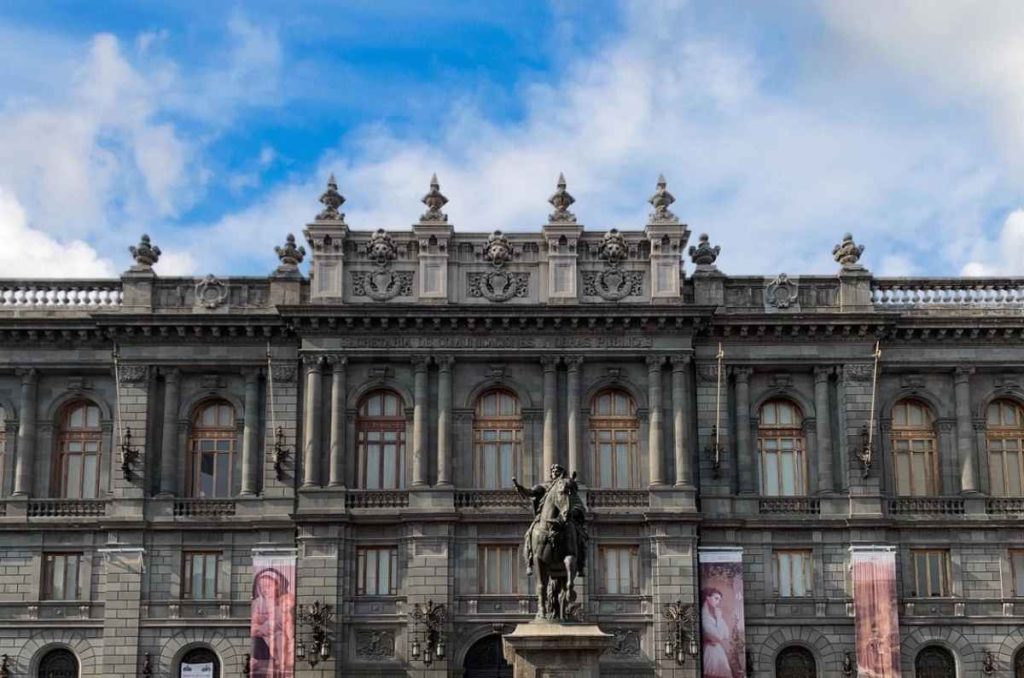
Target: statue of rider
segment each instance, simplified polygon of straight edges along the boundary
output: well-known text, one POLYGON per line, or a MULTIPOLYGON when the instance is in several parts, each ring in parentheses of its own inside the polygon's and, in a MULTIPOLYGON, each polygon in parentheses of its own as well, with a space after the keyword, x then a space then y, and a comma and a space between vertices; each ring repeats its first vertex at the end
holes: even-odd
POLYGON ((524 550, 528 576, 533 576, 533 561, 532 534, 539 522, 544 497, 549 492, 566 494, 569 498, 569 509, 565 521, 568 538, 576 539, 578 569, 580 578, 584 576, 589 535, 586 526, 586 509, 579 495, 575 471, 571 477, 567 477, 565 468, 556 463, 550 467, 548 483, 528 488, 520 484, 514 476, 512 480, 516 490, 522 497, 531 499, 535 517, 524 537, 524 550))

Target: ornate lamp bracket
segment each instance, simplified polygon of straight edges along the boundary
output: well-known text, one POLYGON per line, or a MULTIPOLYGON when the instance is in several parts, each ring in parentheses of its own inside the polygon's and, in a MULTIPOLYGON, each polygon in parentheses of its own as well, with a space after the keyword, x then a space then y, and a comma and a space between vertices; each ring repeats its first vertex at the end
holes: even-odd
POLYGON ((448 622, 448 611, 444 604, 436 605, 429 599, 424 608, 418 603, 414 605, 411 615, 414 621, 426 628, 421 634, 414 634, 410 654, 413 660, 422 660, 425 665, 430 666, 435 658, 442 661, 445 657, 444 625, 448 622), (423 635, 423 645, 421 649, 420 636, 423 635))
POLYGON ((300 639, 296 646, 296 658, 300 660, 307 659, 311 667, 315 667, 321 660, 326 660, 330 658, 330 644, 329 629, 334 619, 334 615, 331 605, 316 601, 308 606, 298 608, 298 626, 307 628, 308 639, 300 639), (309 646, 307 651, 307 641, 309 646))
POLYGON ((666 640, 664 646, 664 654, 666 658, 674 658, 678 665, 684 665, 686 657, 697 658, 699 651, 699 641, 697 629, 697 607, 692 604, 684 604, 680 600, 666 605, 663 611, 663 615, 667 622, 666 640))
POLYGON ((130 427, 126 427, 119 447, 120 451, 121 465, 120 467, 125 481, 131 481, 133 477, 133 467, 137 463, 139 455, 139 449, 132 445, 132 435, 130 427))
POLYGON ((279 482, 284 480, 284 465, 291 453, 290 449, 284 445, 284 432, 282 427, 278 426, 275 435, 275 441, 273 449, 273 465, 275 472, 276 478, 279 482))

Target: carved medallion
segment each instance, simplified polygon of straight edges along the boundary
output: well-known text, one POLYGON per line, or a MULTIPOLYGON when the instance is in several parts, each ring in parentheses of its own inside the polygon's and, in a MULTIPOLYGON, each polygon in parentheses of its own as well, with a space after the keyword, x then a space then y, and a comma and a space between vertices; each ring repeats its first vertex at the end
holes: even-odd
POLYGON ((196 303, 208 309, 213 309, 219 307, 227 300, 229 291, 227 285, 213 275, 209 274, 195 286, 195 295, 196 303))
POLYGON ((788 278, 787 274, 782 273, 768 284, 765 290, 765 303, 768 307, 782 310, 792 308, 797 301, 798 291, 797 285, 788 278))
POLYGON ((410 271, 393 271, 388 267, 379 267, 371 271, 356 271, 351 274, 353 294, 357 296, 366 296, 378 301, 386 301, 399 296, 411 296, 412 290, 414 273, 410 271))
POLYGON ((467 277, 468 285, 468 296, 473 297, 482 297, 494 302, 503 302, 513 298, 527 297, 528 293, 529 273, 521 272, 509 272, 502 269, 498 269, 483 273, 469 273, 467 277))
POLYGON ((620 300, 628 296, 637 296, 643 294, 644 271, 624 271, 620 268, 614 267, 601 271, 586 271, 582 272, 585 296, 598 296, 606 300, 613 301, 620 300))
POLYGON ((395 639, 394 632, 389 630, 358 630, 356 634, 356 659, 375 661, 392 659, 395 655, 395 639))
POLYGON ((639 633, 634 629, 613 628, 608 630, 615 638, 614 643, 608 651, 613 658, 622 659, 630 659, 639 657, 641 653, 641 649, 639 633))

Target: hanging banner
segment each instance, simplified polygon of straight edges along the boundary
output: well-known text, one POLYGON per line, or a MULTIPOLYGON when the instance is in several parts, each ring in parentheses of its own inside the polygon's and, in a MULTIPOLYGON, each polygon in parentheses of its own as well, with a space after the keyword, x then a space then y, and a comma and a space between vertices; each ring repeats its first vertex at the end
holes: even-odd
POLYGON ((895 547, 881 546, 854 546, 850 548, 853 589, 857 668, 859 678, 900 678, 900 650, 896 582, 895 547))
POLYGON ((742 678, 746 677, 745 626, 743 584, 742 548, 699 548, 700 611, 702 656, 702 678, 742 678))
POLYGON ((253 555, 253 579, 251 613, 251 657, 250 678, 294 678, 295 591, 295 570, 296 558, 292 555, 253 555))

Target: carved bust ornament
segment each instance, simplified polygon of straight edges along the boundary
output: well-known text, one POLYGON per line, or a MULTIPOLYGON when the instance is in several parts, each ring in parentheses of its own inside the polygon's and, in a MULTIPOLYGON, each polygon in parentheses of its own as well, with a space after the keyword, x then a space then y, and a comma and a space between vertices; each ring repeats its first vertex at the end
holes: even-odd
POLYGON ((344 214, 339 212, 339 208, 344 204, 345 198, 338 191, 337 183, 332 172, 327 183, 327 188, 318 200, 324 205, 324 209, 316 216, 316 220, 321 221, 333 221, 344 222, 344 214))
POLYGON ((584 295, 597 296, 609 301, 617 301, 629 296, 642 295, 644 271, 623 271, 622 265, 628 257, 628 249, 625 239, 619 231, 613 228, 606 233, 597 249, 598 256, 606 263, 603 271, 583 271, 584 295))
POLYGON ((509 240, 497 229, 488 239, 483 249, 483 257, 491 266, 491 271, 468 274, 468 293, 470 297, 482 297, 494 302, 503 302, 516 297, 527 297, 529 273, 506 271, 506 265, 513 259, 514 251, 509 240))
POLYGON ((554 208, 554 212, 549 215, 549 220, 552 224, 561 223, 576 223, 576 217, 573 213, 569 211, 569 207, 575 203, 575 199, 567 190, 567 183, 563 174, 560 173, 557 184, 555 193, 549 198, 549 202, 554 208))
POLYGON ((648 202, 654 207, 654 211, 650 215, 650 220, 652 224, 673 224, 678 223, 678 217, 668 208, 675 202, 675 198, 667 189, 667 184, 664 175, 659 175, 658 181, 656 185, 656 192, 650 197, 648 202))
POLYGON ((426 212, 421 215, 421 222, 426 223, 447 223, 447 215, 440 210, 450 201, 440 191, 439 182, 435 173, 431 179, 429 192, 420 200, 429 208, 426 212))
POLYGON ((398 257, 398 249, 391 236, 382 229, 378 229, 368 241, 365 251, 367 258, 376 265, 372 271, 357 271, 352 273, 353 293, 359 296, 367 296, 377 301, 386 301, 399 296, 408 296, 412 294, 412 285, 413 273, 409 271, 395 272, 391 266, 398 257))

